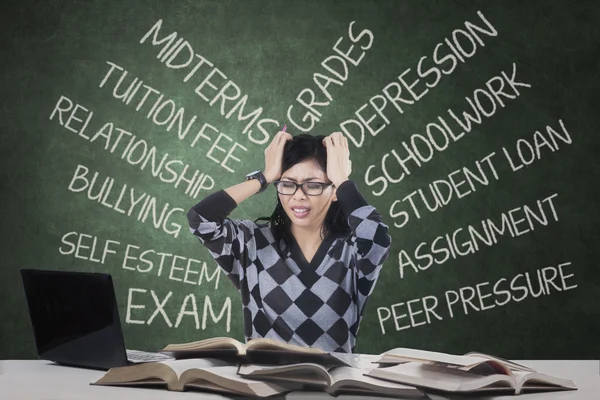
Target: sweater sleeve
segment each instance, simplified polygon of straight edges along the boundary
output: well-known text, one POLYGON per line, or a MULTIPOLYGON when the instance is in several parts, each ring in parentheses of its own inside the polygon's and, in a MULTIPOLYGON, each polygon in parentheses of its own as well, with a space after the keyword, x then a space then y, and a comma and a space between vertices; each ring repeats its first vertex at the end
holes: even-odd
POLYGON ((357 280, 358 298, 360 306, 359 311, 362 314, 366 300, 371 293, 384 263, 388 257, 391 244, 391 238, 388 226, 382 221, 382 217, 374 207, 368 204, 358 190, 355 182, 348 180, 339 186, 336 193, 341 209, 349 224, 352 234, 351 240, 353 241, 357 258, 356 276, 357 280))
POLYGON ((190 209, 187 214, 190 230, 210 252, 212 256, 233 283, 239 290, 239 283, 244 277, 244 262, 248 259, 247 254, 248 250, 247 243, 254 235, 257 225, 251 220, 232 220, 227 217, 238 205, 235 201, 225 190, 220 190, 206 197, 190 209))

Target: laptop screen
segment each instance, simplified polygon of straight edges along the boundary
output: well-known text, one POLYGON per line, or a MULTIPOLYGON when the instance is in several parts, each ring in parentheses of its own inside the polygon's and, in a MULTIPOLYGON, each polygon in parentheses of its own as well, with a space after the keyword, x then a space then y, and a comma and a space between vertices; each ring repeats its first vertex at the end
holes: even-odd
POLYGON ((111 277, 106 274, 34 270, 23 270, 22 274, 33 329, 38 350, 40 355, 65 344, 90 335, 112 326, 120 328, 112 284, 111 277))

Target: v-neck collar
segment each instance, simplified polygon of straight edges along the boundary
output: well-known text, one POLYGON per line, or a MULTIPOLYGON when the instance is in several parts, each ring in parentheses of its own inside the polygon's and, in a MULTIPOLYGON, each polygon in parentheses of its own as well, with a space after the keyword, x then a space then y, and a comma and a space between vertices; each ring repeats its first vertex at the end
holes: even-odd
POLYGON ((308 269, 315 270, 321 264, 333 242, 339 235, 331 234, 326 236, 323 240, 312 258, 310 262, 308 262, 305 256, 295 238, 291 233, 291 254, 299 267, 302 269, 310 268, 308 269))

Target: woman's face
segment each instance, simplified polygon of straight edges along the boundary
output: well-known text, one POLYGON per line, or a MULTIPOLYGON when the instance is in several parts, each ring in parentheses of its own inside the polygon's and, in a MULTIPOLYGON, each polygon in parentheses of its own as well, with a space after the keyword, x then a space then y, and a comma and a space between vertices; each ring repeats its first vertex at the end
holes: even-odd
MULTIPOLYGON (((337 200, 334 186, 326 186, 321 195, 314 196, 306 195, 300 186, 293 195, 286 195, 278 194, 281 203, 286 213, 291 220, 292 224, 303 227, 312 227, 317 228, 322 225, 331 203, 337 200)), ((325 172, 321 170, 314 160, 307 160, 297 164, 284 172, 279 180, 283 181, 294 182, 300 184, 306 182, 312 182, 331 183, 325 172)))

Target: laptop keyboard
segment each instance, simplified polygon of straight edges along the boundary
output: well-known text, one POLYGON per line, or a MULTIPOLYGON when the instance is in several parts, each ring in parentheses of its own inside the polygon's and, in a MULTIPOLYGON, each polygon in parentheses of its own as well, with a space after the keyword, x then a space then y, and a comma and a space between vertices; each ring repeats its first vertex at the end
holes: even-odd
POLYGON ((126 350, 127 358, 130 362, 137 363, 153 362, 169 360, 174 359, 167 355, 160 353, 155 353, 136 350, 130 350, 126 350))

